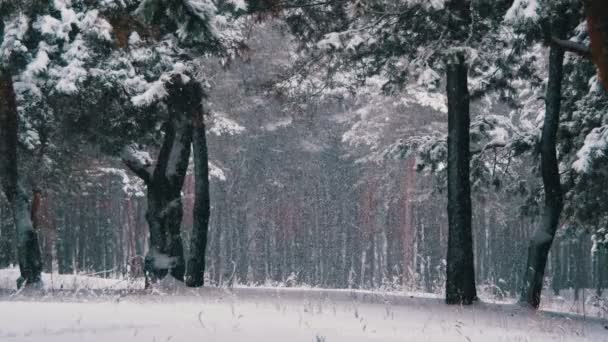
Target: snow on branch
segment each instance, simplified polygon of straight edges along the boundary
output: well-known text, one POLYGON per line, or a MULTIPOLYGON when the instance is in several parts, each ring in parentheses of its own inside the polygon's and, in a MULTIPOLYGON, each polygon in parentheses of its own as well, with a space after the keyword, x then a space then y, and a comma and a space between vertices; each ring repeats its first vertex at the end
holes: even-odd
POLYGON ((131 196, 140 197, 144 197, 144 185, 140 179, 130 177, 125 170, 117 168, 101 168, 98 170, 105 174, 118 176, 121 180, 122 185, 123 185, 122 189, 124 193, 131 196))
POLYGON ((213 162, 209 161, 208 163, 209 173, 209 179, 215 178, 219 180, 220 181, 226 181, 226 176, 223 170, 213 162))
POLYGON ((163 75, 160 79, 154 82, 150 83, 148 89, 143 93, 133 97, 130 101, 137 107, 146 107, 151 105, 167 97, 168 93, 164 83, 168 81, 163 75))
POLYGON ((592 130, 586 137, 583 147, 578 151, 576 155, 578 159, 572 164, 572 168, 579 173, 590 173, 595 160, 606 157, 606 150, 608 150, 608 126, 603 126, 592 130))
MULTIPOLYGON (((133 97, 131 100, 132 104, 138 107, 145 107, 150 106, 164 99, 169 95, 166 85, 172 83, 178 76, 184 84, 190 82, 191 78, 186 75, 187 71, 187 66, 182 63, 175 63, 172 70, 169 72, 163 73, 158 80, 151 83, 146 84, 147 89, 142 93, 133 97)), ((143 82, 140 78, 140 83, 143 82)))
POLYGON ((1 41, 0 50, 0 64, 4 64, 9 62, 15 53, 25 53, 29 50, 22 42, 29 28, 29 19, 23 15, 19 15, 5 25, 3 37, 0 37, 1 41))
POLYGON ((537 20, 539 16, 538 13, 540 7, 537 0, 514 0, 513 4, 506 14, 504 18, 506 22, 513 22, 524 21, 528 20, 533 21, 537 20))
POLYGON ((121 154, 121 158, 124 164, 133 172, 145 182, 149 182, 151 178, 152 174, 153 161, 148 152, 138 149, 136 145, 132 144, 124 148, 121 154))
POLYGON ((213 112, 209 119, 210 119, 210 127, 209 131, 217 136, 228 135, 235 135, 243 133, 245 131, 245 127, 244 127, 235 121, 228 118, 226 114, 219 112, 213 112))

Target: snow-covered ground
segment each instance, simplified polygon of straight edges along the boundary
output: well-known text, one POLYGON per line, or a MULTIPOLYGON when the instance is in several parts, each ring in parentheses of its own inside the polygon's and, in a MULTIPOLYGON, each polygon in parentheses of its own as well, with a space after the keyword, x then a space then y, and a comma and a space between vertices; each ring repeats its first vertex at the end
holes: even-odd
MULTIPOLYGON (((49 292, 56 290, 70 290, 80 292, 85 292, 89 290, 105 290, 113 292, 117 290, 132 290, 141 289, 145 286, 143 279, 134 280, 130 279, 121 279, 101 278, 99 274, 79 275, 66 275, 43 273, 42 277, 44 289, 49 292)), ((0 289, 9 290, 16 290, 16 281, 19 277, 20 273, 17 267, 0 269, 0 289)))
MULTIPOLYGON (((608 342, 608 332, 606 320, 575 315, 559 314, 546 311, 532 312, 514 305, 482 303, 469 307, 445 306, 441 299, 431 295, 411 295, 365 291, 282 288, 188 289, 168 282, 149 292, 134 290, 136 283, 79 276, 55 276, 54 281, 61 281, 62 277, 72 277, 71 282, 65 281, 63 291, 47 291, 43 294, 5 292, 0 299, 0 341, 86 341, 99 342, 140 341, 223 341, 280 341, 335 342, 372 341, 579 341, 608 342), (116 290, 98 291, 112 285, 116 290), (68 290, 74 285, 79 291, 68 290)), ((0 272, 0 286, 5 285, 6 270, 0 272)))

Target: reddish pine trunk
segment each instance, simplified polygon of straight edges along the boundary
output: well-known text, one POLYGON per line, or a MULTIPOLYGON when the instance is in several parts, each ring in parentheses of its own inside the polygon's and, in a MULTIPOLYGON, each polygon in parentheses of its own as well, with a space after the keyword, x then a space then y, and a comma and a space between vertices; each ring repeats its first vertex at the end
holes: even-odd
POLYGON ((414 226, 412 198, 414 196, 415 180, 415 172, 414 168, 415 164, 415 157, 410 157, 407 162, 404 186, 403 209, 403 263, 404 281, 415 271, 415 267, 414 263, 415 257, 414 249, 416 230, 414 226))
POLYGON ((55 228, 51 213, 52 208, 49 207, 51 201, 39 190, 34 190, 31 205, 31 215, 32 225, 35 231, 39 232, 39 236, 40 240, 39 244, 41 249, 43 268, 45 272, 53 272, 53 264, 56 258, 55 249, 55 228))
POLYGON ((605 0, 586 0, 585 5, 586 15, 589 35, 591 43, 591 48, 593 60, 597 67, 598 71, 598 75, 605 89, 608 91, 608 2, 605 0))

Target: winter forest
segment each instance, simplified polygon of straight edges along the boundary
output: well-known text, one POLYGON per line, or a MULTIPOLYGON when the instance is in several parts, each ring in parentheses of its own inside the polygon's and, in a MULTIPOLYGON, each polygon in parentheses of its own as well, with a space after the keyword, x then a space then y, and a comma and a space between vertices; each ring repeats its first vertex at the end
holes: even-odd
POLYGON ((0 0, 0 341, 313 341, 608 341, 608 3, 603 0, 0 0))

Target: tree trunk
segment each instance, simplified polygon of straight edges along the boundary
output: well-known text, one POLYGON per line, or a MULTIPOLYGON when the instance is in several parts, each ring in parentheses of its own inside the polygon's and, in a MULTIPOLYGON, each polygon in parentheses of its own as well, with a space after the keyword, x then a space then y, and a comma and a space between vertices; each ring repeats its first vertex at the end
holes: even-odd
POLYGON ((551 285, 555 296, 559 296, 561 288, 562 268, 560 254, 561 256, 561 251, 559 247, 559 243, 557 243, 556 246, 551 253, 553 258, 552 259, 553 276, 551 285))
POLYGON ((476 298, 473 242, 471 224, 471 202, 469 168, 470 162, 469 139, 470 120, 469 113, 469 98, 467 80, 467 69, 463 52, 456 52, 448 58, 447 73, 448 117, 448 218, 449 222, 446 291, 446 304, 471 304, 476 298))
POLYGON ((208 229, 210 214, 209 176, 208 163, 208 153, 204 120, 202 111, 197 117, 193 118, 194 122, 193 141, 195 177, 195 195, 193 213, 193 226, 189 257, 187 265, 188 269, 186 282, 188 286, 195 287, 204 286, 205 259, 208 236, 208 229))
POLYGON ((596 296, 601 297, 603 293, 603 289, 607 286, 606 281, 606 276, 608 269, 608 252, 605 247, 599 247, 596 253, 596 285, 595 283, 596 291, 596 296))
POLYGON ((589 37, 590 37, 592 57, 593 61, 597 67, 599 77, 606 91, 608 91, 608 2, 605 0, 584 0, 589 37))
POLYGON ((150 229, 149 252, 145 259, 145 270, 151 277, 153 283, 170 273, 176 279, 183 281, 186 269, 181 234, 181 223, 183 215, 183 206, 181 194, 188 166, 192 141, 192 118, 197 109, 200 102, 200 85, 192 82, 184 83, 179 76, 170 83, 167 105, 169 112, 169 118, 164 125, 164 140, 154 166, 151 161, 141 159, 134 147, 128 147, 123 153, 123 162, 147 184, 147 206, 146 219, 150 229))
POLYGON ((414 223, 413 202, 413 197, 415 196, 416 176, 415 164, 416 158, 412 156, 406 161, 406 171, 404 185, 403 210, 403 259, 404 276, 409 280, 410 284, 414 284, 415 279, 412 279, 411 275, 415 274, 416 268, 414 247, 415 241, 416 227, 414 223))
POLYGON ((35 285, 41 281, 41 255, 38 243, 38 237, 31 220, 30 204, 28 196, 21 184, 18 166, 18 118, 16 102, 11 74, 0 68, 0 179, 3 190, 11 206, 18 237, 18 255, 21 277, 17 282, 19 288, 23 285, 35 285))
POLYGON ((545 269, 547 263, 548 255, 556 233, 563 204, 556 148, 557 131, 559 126, 559 120, 561 101, 561 88, 563 76, 563 70, 564 52, 561 48, 553 46, 550 53, 549 66, 549 77, 546 98, 546 111, 541 141, 541 169, 545 195, 545 201, 540 225, 531 239, 528 250, 528 256, 520 302, 525 303, 534 308, 539 308, 545 269))

